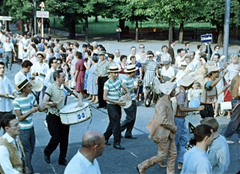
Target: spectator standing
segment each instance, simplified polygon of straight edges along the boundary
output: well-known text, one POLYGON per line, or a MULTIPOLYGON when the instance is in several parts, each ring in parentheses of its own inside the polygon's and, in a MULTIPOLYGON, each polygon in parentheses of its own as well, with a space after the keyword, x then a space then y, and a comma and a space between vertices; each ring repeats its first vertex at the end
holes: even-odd
POLYGON ((174 51, 174 47, 176 43, 176 41, 171 41, 170 44, 168 51, 169 54, 172 59, 172 62, 171 62, 173 66, 175 63, 175 58, 174 51))
POLYGON ((13 59, 13 52, 16 55, 15 49, 14 48, 13 43, 10 43, 10 38, 8 37, 7 36, 6 41, 3 45, 3 52, 2 56, 4 57, 6 70, 7 71, 11 72, 13 59))
POLYGON ((121 33, 122 31, 120 27, 118 25, 116 29, 116 34, 118 42, 121 42, 121 33))
POLYGON ((131 63, 130 58, 131 56, 135 56, 137 61, 140 63, 142 63, 142 59, 140 55, 136 54, 136 48, 137 47, 133 46, 131 48, 131 53, 127 58, 127 62, 128 64, 131 63))
POLYGON ((22 81, 24 79, 31 80, 31 75, 30 71, 33 64, 28 60, 24 60, 26 61, 23 61, 22 65, 22 69, 15 75, 14 80, 16 86, 20 81, 22 81))
POLYGON ((78 52, 76 53, 77 61, 75 65, 75 67, 74 76, 76 85, 75 88, 76 91, 82 93, 80 94, 84 95, 84 77, 86 69, 84 65, 84 59, 82 59, 82 53, 80 52, 78 52))
POLYGON ((188 42, 186 43, 185 44, 185 49, 186 53, 190 53, 190 43, 188 42))
POLYGON ((92 97, 92 100, 89 101, 92 102, 96 104, 98 103, 98 85, 96 84, 97 80, 97 75, 95 73, 97 67, 98 59, 96 56, 93 56, 92 59, 92 65, 89 70, 89 74, 87 84, 88 82, 87 91, 92 97))

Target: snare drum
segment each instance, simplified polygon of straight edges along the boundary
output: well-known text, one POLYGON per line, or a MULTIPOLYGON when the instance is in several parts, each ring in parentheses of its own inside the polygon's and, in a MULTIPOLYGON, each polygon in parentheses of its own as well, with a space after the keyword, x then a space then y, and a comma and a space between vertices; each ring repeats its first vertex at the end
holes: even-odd
POLYGON ((88 103, 84 102, 83 101, 83 106, 79 107, 76 107, 78 103, 79 102, 74 102, 66 105, 61 109, 60 110, 60 114, 61 122, 66 125, 70 125, 80 123, 86 121, 87 119, 91 118, 92 114, 91 110, 88 103))

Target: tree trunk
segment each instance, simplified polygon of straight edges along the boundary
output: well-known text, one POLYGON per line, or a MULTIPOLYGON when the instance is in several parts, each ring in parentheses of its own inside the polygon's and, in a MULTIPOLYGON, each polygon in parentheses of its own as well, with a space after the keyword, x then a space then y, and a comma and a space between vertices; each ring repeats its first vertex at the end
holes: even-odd
POLYGON ((223 26, 217 26, 218 34, 217 44, 221 47, 223 47, 223 26))
POLYGON ((138 42, 138 28, 139 30, 138 25, 138 21, 136 21, 136 30, 135 37, 135 41, 138 42))
POLYGON ((89 42, 89 38, 88 27, 88 18, 86 15, 85 22, 85 42, 89 43, 87 42, 89 42))
POLYGON ((123 31, 125 27, 125 20, 119 19, 119 26, 123 31))
POLYGON ((23 24, 23 20, 20 20, 20 33, 24 34, 22 33, 24 33, 23 24))
POLYGON ((183 43, 183 34, 184 26, 184 22, 182 21, 181 25, 180 23, 179 34, 179 43, 183 43))
POLYGON ((172 40, 173 42, 173 27, 172 22, 170 17, 169 22, 169 37, 168 35, 169 45, 168 43, 169 47, 172 40))
POLYGON ((6 31, 10 32, 8 31, 10 31, 9 28, 9 21, 5 21, 5 27, 6 31))
POLYGON ((95 22, 98 22, 98 16, 96 14, 95 18, 95 22))
POLYGON ((69 39, 75 39, 75 18, 70 18, 69 21, 70 19, 69 24, 69 39))

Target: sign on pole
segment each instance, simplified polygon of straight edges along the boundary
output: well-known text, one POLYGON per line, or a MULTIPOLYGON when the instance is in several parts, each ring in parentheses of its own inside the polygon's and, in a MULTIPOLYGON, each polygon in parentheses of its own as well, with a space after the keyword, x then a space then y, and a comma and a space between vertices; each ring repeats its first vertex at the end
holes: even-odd
POLYGON ((11 19, 12 21, 11 16, 0 16, 0 20, 11 21, 11 19))
POLYGON ((204 34, 206 35, 201 35, 201 42, 204 43, 212 42, 212 34, 204 34))
POLYGON ((37 11, 36 16, 40 18, 49 18, 49 11, 37 11))
POLYGON ((40 5, 39 6, 39 7, 44 8, 45 8, 45 5, 43 1, 42 1, 40 5))

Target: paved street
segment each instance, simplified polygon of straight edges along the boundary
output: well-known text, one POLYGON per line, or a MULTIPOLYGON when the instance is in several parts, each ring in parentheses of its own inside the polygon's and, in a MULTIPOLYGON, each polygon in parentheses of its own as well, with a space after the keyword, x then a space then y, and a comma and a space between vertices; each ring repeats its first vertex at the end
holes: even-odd
MULTIPOLYGON (((152 140, 148 139, 148 132, 145 127, 153 115, 155 105, 152 104, 151 107, 147 108, 141 103, 137 110, 137 117, 133 133, 138 139, 134 140, 122 139, 122 146, 126 148, 124 151, 114 149, 112 146, 107 146, 102 156, 98 158, 101 170, 103 174, 132 174, 137 173, 136 168, 137 164, 157 154, 157 145, 152 140)), ((51 164, 46 163, 43 158, 43 151, 49 140, 50 136, 44 122, 46 115, 45 113, 36 113, 33 120, 35 128, 36 140, 35 150, 32 161, 35 172, 43 174, 62 174, 65 167, 58 165, 59 148, 51 155, 51 164)), ((106 109, 96 109, 97 105, 90 104, 92 112, 92 123, 88 120, 82 123, 71 126, 67 159, 69 161, 81 147, 81 139, 84 133, 88 130, 97 130, 104 132, 108 123, 108 117, 106 109)), ((146 50, 151 50, 155 52, 159 50, 163 44, 167 44, 167 41, 143 41, 138 43, 128 40, 118 43, 115 41, 105 41, 100 38, 93 38, 105 46, 108 52, 114 52, 115 49, 119 48, 122 54, 130 54, 130 47, 134 45, 138 48, 139 43, 144 43, 146 50)), ((232 174, 237 173, 240 169, 240 144, 238 144, 238 137, 236 133, 232 138, 235 144, 229 145, 231 158, 231 162, 227 173, 232 174)), ((160 174, 165 173, 166 169, 162 168, 158 165, 155 165, 147 170, 146 174, 160 174)), ((229 121, 226 117, 216 117, 220 124, 220 133, 223 134, 229 121)), ((201 119, 199 115, 190 115, 186 117, 187 122, 189 121, 196 127, 201 119)), ((21 67, 14 63, 12 73, 6 73, 6 76, 10 78, 13 83, 14 74, 19 71, 21 67)), ((229 49, 230 54, 233 53, 237 53, 238 47, 237 45, 231 45, 229 49)), ((201 42, 191 42, 190 50, 196 50, 196 46, 201 42)), ((183 48, 184 44, 176 44, 175 51, 179 48, 183 48)), ((72 97, 69 97, 68 103, 77 100, 72 97)), ((124 110, 122 113, 122 119, 126 118, 124 110)), ((83 40, 79 40, 80 45, 84 44, 83 40)), ((65 42, 66 38, 59 39, 65 42)), ((176 169, 176 173, 180 173, 180 171, 176 169)), ((189 138, 194 135, 189 134, 189 138)), ((110 143, 112 143, 113 139, 110 139, 110 143)), ((220 53, 222 53, 222 49, 221 47, 220 53)))

